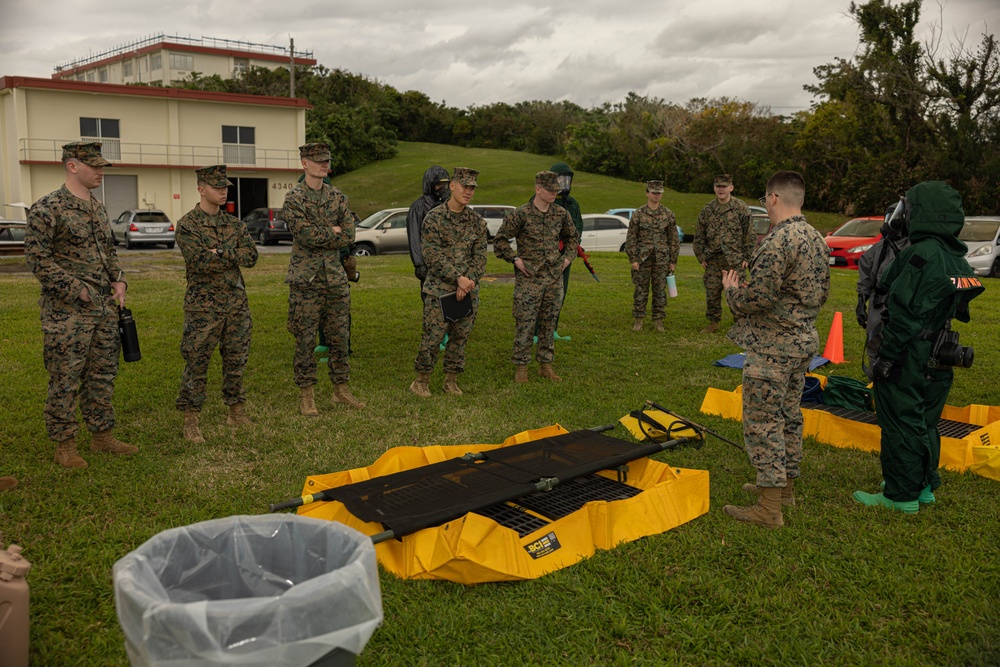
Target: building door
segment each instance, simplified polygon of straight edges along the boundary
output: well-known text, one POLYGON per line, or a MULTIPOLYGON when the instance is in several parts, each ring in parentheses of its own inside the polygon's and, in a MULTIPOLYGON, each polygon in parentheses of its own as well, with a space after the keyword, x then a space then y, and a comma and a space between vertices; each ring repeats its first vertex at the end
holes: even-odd
POLYGON ((104 203, 110 220, 115 220, 123 211, 138 208, 137 175, 105 175, 101 187, 94 190, 94 196, 104 203))
POLYGON ((246 214, 257 208, 264 208, 268 206, 268 180, 264 178, 229 178, 233 183, 228 190, 226 210, 240 219, 244 218, 246 214))

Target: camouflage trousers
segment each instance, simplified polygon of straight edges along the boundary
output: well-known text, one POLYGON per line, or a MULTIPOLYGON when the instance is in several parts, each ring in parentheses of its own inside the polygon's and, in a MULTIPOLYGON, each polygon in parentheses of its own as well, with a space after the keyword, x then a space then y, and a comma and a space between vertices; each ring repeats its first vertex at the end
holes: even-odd
POLYGON ((465 297, 472 300, 472 314, 456 322, 449 322, 444 318, 439 297, 424 293, 423 330, 421 342, 414 364, 415 372, 420 373, 431 373, 436 363, 440 345, 447 334, 448 338, 445 351, 443 364, 445 373, 464 373, 465 357, 465 346, 473 328, 478 311, 479 300, 477 296, 468 295, 465 297))
POLYGON ((314 353, 318 333, 322 333, 324 341, 328 347, 328 370, 333 384, 346 384, 350 378, 349 355, 350 308, 350 291, 346 282, 342 285, 290 285, 288 322, 287 329, 295 337, 296 343, 293 365, 295 385, 301 388, 315 385, 317 381, 317 361, 314 353))
POLYGON ((175 402, 176 410, 200 410, 206 399, 206 381, 209 364, 214 350, 218 346, 222 362, 222 387, 223 401, 227 405, 245 402, 245 392, 243 386, 244 371, 249 357, 252 327, 252 321, 245 293, 241 301, 224 312, 186 311, 180 349, 186 364, 182 376, 179 394, 175 402))
POLYGON ((652 291, 652 320, 664 320, 667 300, 666 287, 666 279, 670 268, 665 253, 654 253, 639 265, 639 269, 631 272, 632 280, 635 287, 633 301, 633 317, 639 319, 645 318, 646 306, 650 291, 652 291))
POLYGON ((756 484, 762 487, 784 487, 789 480, 800 476, 799 466, 802 456, 802 439, 803 419, 800 408, 801 398, 810 357, 783 357, 747 351, 743 374, 743 425, 745 446, 751 463, 757 471, 756 484))
POLYGON ((561 273, 553 279, 547 278, 540 281, 537 277, 526 277, 519 273, 516 277, 513 301, 513 314, 515 321, 515 334, 512 360, 515 365, 523 365, 529 363, 536 327, 538 339, 535 359, 541 363, 552 363, 554 356, 554 334, 563 298, 563 286, 561 273))
POLYGON ((710 323, 722 321, 722 275, 724 271, 738 268, 729 265, 725 260, 717 258, 709 258, 706 260, 708 265, 704 272, 703 281, 706 291, 706 318, 710 323))
POLYGON ((44 410, 46 429, 50 440, 60 442, 73 438, 78 431, 76 407, 78 401, 84 423, 91 432, 110 430, 116 425, 112 401, 119 361, 120 339, 117 327, 117 311, 110 296, 95 295, 92 304, 69 303, 44 296, 40 301, 43 338, 43 359, 49 375, 48 393, 44 410))

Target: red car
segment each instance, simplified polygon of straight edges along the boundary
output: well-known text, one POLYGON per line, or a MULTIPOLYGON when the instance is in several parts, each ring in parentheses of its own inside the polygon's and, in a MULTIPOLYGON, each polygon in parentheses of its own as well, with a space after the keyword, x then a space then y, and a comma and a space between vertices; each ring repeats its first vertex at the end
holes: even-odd
POLYGON ((884 216, 870 216, 851 219, 832 232, 827 234, 825 239, 830 251, 829 263, 831 267, 858 269, 857 262, 859 257, 881 239, 880 229, 884 221, 884 216))

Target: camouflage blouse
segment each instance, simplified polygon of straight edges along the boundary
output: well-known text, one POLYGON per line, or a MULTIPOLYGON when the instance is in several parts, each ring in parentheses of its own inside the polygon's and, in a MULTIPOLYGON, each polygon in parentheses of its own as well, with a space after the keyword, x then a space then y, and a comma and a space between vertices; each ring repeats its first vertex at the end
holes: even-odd
POLYGON ((421 232, 421 246, 423 259, 429 271, 422 291, 437 297, 457 291, 457 279, 462 276, 474 281, 476 286, 471 293, 478 294, 478 283, 486 271, 487 227, 485 220, 469 206, 459 213, 452 212, 445 203, 432 209, 424 219, 421 232))
MULTIPOLYGON (((551 204, 547 212, 542 212, 531 201, 508 214, 494 238, 494 252, 498 258, 512 263, 516 255, 523 260, 526 270, 532 274, 532 280, 543 281, 561 277, 564 259, 576 258, 576 249, 579 242, 579 235, 569 213, 559 205, 551 204), (516 239, 517 249, 515 254, 509 239, 516 239)), ((518 279, 524 277, 519 274, 518 279)))
POLYGON ((258 260, 258 251, 243 222, 223 210, 214 215, 208 215, 200 206, 196 206, 177 222, 176 240, 185 260, 187 287, 184 304, 185 311, 211 311, 224 309, 229 305, 246 303, 245 286, 240 267, 252 268, 258 260), (217 247, 222 250, 221 255, 216 252, 217 247))
POLYGON ((355 226, 346 196, 336 188, 324 183, 321 189, 312 191, 303 180, 287 193, 284 201, 283 216, 293 237, 293 247, 285 282, 289 284, 317 284, 321 283, 347 285, 347 277, 340 260, 340 250, 352 244, 355 238, 355 226), (334 231, 334 227, 341 227, 339 232, 334 231))
POLYGON ((677 233, 675 217, 672 211, 661 204, 654 210, 646 204, 633 213, 626 236, 625 249, 630 263, 642 263, 654 253, 661 259, 665 259, 667 264, 676 264, 680 246, 677 233))

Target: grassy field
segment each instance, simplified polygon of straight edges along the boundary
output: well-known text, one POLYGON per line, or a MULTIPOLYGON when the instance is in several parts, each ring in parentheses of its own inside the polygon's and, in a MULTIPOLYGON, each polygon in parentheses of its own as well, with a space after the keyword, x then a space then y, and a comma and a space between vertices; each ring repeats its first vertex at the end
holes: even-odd
MULTIPOLYGON (((520 152, 483 149, 471 149, 437 144, 400 142, 397 158, 376 163, 334 179, 335 184, 347 194, 354 209, 362 218, 378 210, 393 207, 408 207, 421 193, 422 174, 429 167, 437 163, 450 171, 457 166, 475 168, 481 172, 475 202, 481 204, 521 205, 533 194, 533 177, 538 171, 550 168, 559 159, 520 152)), ((583 213, 602 213, 612 208, 637 207, 645 203, 644 184, 583 172, 575 172, 572 193, 579 202, 583 213)), ((667 187, 662 202, 675 213, 679 225, 689 234, 693 234, 698 214, 704 205, 715 196, 711 193, 679 193, 667 187)), ((826 213, 807 213, 809 220, 824 233, 832 230, 847 220, 848 216, 826 213)), ((735 194, 748 203, 756 205, 763 192, 743 192, 736 183, 735 194)))
MULTIPOLYGON (((266 255, 246 276, 255 326, 246 382, 253 425, 237 432, 224 425, 217 355, 213 362, 203 423, 207 444, 195 447, 181 439, 181 415, 172 408, 183 364, 178 351, 182 323, 183 267, 177 253, 150 253, 127 258, 130 303, 139 326, 144 359, 121 367, 116 388, 117 436, 142 448, 128 460, 83 451, 91 467, 69 472, 54 465, 42 418, 47 378, 42 362, 36 282, 17 259, 0 259, 2 403, 4 407, 0 473, 19 477, 21 488, 0 495, 0 530, 32 563, 32 665, 127 665, 114 607, 111 568, 115 561, 161 530, 228 515, 263 513, 269 504, 298 494, 307 475, 367 465, 391 446, 498 442, 512 433, 557 422, 570 429, 611 423, 650 398, 740 441, 740 425, 698 413, 706 387, 735 388, 740 372, 710 364, 737 349, 722 335, 702 335, 704 300, 700 268, 692 257, 681 257, 678 269, 679 296, 668 304, 667 333, 631 332, 631 284, 624 254, 598 253, 591 259, 602 281, 594 282, 581 264, 575 267, 559 332, 573 339, 557 345, 556 368, 566 382, 542 383, 514 386, 510 358, 512 330, 510 266, 491 258, 478 321, 470 342, 461 398, 442 395, 440 365, 432 379, 433 398, 422 400, 407 392, 419 336, 420 300, 407 256, 362 258, 362 282, 352 287, 354 334, 351 387, 369 409, 354 411, 330 405, 331 384, 324 376, 318 389, 319 419, 300 418, 291 371, 292 339, 285 329, 287 289, 282 280, 288 256, 266 255)), ((996 481, 944 471, 937 504, 912 517, 863 507, 850 500, 853 489, 875 489, 881 474, 877 456, 807 441, 797 507, 786 510, 786 528, 773 532, 737 523, 722 514, 722 504, 751 500, 738 487, 754 477, 744 454, 712 439, 704 448, 660 455, 672 465, 711 471, 711 512, 666 534, 638 540, 532 582, 473 586, 381 578, 386 621, 360 658, 359 665, 654 665, 671 664, 994 665, 1000 663, 1000 495, 996 481)), ((964 344, 976 345, 976 365, 958 372, 950 403, 998 404, 998 292, 993 281, 973 306, 974 323, 959 326, 964 344)), ((860 378, 861 331, 853 322, 855 272, 834 271, 832 296, 817 322, 824 342, 835 311, 843 311, 848 363, 823 371, 860 378)))

